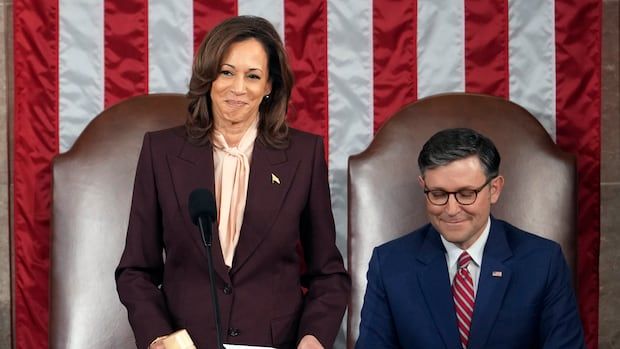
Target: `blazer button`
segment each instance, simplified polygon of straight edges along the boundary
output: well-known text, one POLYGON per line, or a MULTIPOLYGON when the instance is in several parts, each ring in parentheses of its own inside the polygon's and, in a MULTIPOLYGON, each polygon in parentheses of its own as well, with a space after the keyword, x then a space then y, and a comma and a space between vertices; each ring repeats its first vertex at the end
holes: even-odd
POLYGON ((240 335, 240 333, 239 329, 233 328, 229 328, 228 331, 228 335, 232 337, 236 337, 240 335))
POLYGON ((227 284, 226 284, 223 289, 223 293, 226 295, 228 295, 232 294, 232 290, 233 291, 231 286, 227 284))

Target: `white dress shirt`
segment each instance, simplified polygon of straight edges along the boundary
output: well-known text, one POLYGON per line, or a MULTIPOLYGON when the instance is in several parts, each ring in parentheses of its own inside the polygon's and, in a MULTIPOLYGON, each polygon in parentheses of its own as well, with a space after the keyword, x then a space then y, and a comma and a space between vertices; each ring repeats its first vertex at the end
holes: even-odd
MULTIPOLYGON (((474 294, 477 293, 478 284, 484 249, 489 235, 491 222, 489 217, 482 233, 478 239, 466 250, 472 259, 468 267, 468 269, 472 278, 474 286, 474 294)), ((446 250, 446 260, 451 284, 453 282, 457 269, 458 258, 464 250, 463 250, 453 243, 449 242, 442 235, 441 238, 442 242, 446 250)))

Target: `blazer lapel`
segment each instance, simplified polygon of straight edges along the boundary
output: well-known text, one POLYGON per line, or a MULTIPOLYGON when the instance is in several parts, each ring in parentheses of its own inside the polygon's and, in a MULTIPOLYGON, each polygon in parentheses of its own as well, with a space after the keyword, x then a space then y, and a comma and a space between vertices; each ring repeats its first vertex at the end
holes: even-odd
POLYGON ((422 246, 418 259, 426 265, 426 269, 418 275, 418 280, 423 294, 434 321, 438 329, 446 348, 455 348, 460 347, 460 341, 458 331, 453 298, 450 287, 450 283, 445 256, 445 250, 437 232, 431 227, 430 227, 425 241, 422 246))
POLYGON ((505 293, 509 284, 511 276, 511 270, 502 263, 512 256, 512 252, 507 242, 505 232, 498 222, 491 218, 491 230, 485 247, 479 279, 478 290, 476 297, 469 345, 469 349, 484 348, 504 298, 505 293))
POLYGON ((243 221, 238 244, 236 248, 231 274, 239 270, 269 233, 279 212, 293 181, 298 162, 287 159, 286 151, 268 148, 257 141, 253 150, 248 187, 248 193, 243 221))
MULTIPOLYGON (((207 189, 214 193, 214 171, 212 146, 209 142, 204 146, 196 146, 185 142, 180 152, 177 156, 169 156, 168 161, 175 193, 185 225, 185 231, 189 234, 188 238, 192 240, 200 250, 205 257, 205 263, 207 263, 206 252, 199 229, 193 224, 189 215, 188 200, 190 193, 197 188, 202 188, 207 189)), ((229 280, 227 268, 224 264, 219 240, 217 223, 212 224, 213 240, 212 249, 214 269, 219 276, 226 281, 229 280)))

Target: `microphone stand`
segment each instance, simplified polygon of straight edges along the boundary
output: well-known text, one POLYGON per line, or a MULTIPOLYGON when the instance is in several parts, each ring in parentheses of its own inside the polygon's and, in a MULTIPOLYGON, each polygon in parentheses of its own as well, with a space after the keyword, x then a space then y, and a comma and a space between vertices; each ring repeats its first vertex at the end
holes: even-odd
POLYGON ((215 280, 213 264, 213 260, 211 248, 212 244, 212 231, 211 220, 207 218, 207 225, 206 230, 203 224, 203 218, 201 215, 198 219, 198 224, 207 254, 208 264, 208 270, 210 282, 210 288, 215 320, 217 349, 225 349, 222 342, 221 333, 220 313, 219 304, 217 297, 215 285, 215 280))

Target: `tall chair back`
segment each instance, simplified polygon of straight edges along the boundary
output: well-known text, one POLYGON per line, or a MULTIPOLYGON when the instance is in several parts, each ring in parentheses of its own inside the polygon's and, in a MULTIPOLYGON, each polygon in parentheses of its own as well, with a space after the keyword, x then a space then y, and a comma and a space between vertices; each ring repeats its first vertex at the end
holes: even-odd
POLYGON ((187 114, 187 100, 183 95, 159 94, 131 98, 105 110, 88 125, 68 152, 58 155, 53 162, 53 214, 51 263, 50 348, 75 349, 135 348, 135 343, 125 309, 120 302, 115 287, 114 272, 124 247, 135 171, 144 133, 183 124, 187 114))
POLYGON ((352 292, 348 313, 348 347, 352 349, 358 335, 361 309, 366 286, 366 274, 373 247, 412 231, 428 222, 425 210, 425 197, 417 181, 418 174, 417 157, 424 143, 436 132, 446 128, 465 127, 477 130, 494 141, 502 157, 500 173, 504 175, 506 182, 501 198, 492 210, 493 215, 526 230, 559 242, 570 266, 575 270, 576 238, 576 164, 574 156, 561 151, 535 117, 515 103, 496 97, 463 93, 454 93, 428 97, 406 106, 385 123, 366 150, 349 158, 348 171, 348 265, 352 280, 352 292))

